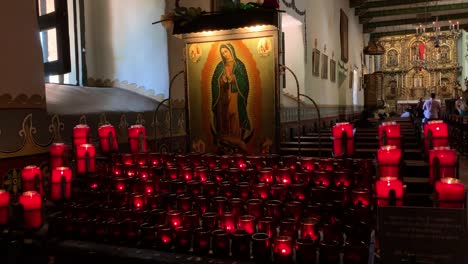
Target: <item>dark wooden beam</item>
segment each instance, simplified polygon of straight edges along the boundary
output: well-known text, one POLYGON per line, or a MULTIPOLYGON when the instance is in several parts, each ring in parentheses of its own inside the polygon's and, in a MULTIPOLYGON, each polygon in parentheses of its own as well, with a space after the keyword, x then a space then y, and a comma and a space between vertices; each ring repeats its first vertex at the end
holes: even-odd
POLYGON ((368 2, 358 7, 356 7, 355 12, 356 10, 356 15, 360 12, 364 12, 368 9, 373 8, 377 8, 384 7, 402 5, 413 4, 431 2, 435 1, 433 0, 393 0, 391 1, 378 1, 368 2))
POLYGON ((376 28, 383 27, 403 25, 423 23, 431 23, 437 19, 443 23, 449 20, 455 21, 459 19, 463 19, 468 18, 468 12, 446 15, 434 16, 427 18, 416 18, 396 20, 383 21, 379 22, 363 23, 363 32, 368 33, 373 32, 376 28))
MULTIPOLYGON (((415 29, 410 29, 412 30, 403 30, 393 31, 383 32, 371 33, 370 36, 371 39, 376 39, 387 36, 407 35, 408 34, 415 34, 415 29)), ((460 25, 460 31, 463 29, 468 29, 468 24, 462 24, 464 25, 460 25)), ((449 29, 448 25, 443 27, 441 27, 441 31, 448 31, 449 29)), ((431 28, 426 28, 426 32, 433 32, 433 29, 431 28)))
POLYGON ((361 24, 365 19, 371 19, 375 17, 391 16, 404 15, 409 15, 413 14, 426 13, 444 11, 463 9, 468 9, 468 3, 461 3, 459 4, 437 5, 433 6, 417 7, 398 9, 394 9, 374 11, 367 12, 358 18, 361 24))
POLYGON ((367 3, 369 1, 367 0, 349 0, 350 8, 355 8, 363 5, 367 3))

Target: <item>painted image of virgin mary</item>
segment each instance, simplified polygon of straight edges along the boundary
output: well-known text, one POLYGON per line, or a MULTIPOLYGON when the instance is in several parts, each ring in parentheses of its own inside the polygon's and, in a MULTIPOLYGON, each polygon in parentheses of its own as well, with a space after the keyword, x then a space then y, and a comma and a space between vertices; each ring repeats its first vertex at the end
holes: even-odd
POLYGON ((211 81, 212 89, 212 108, 213 116, 211 132, 214 136, 217 143, 226 144, 233 147, 245 148, 245 144, 251 139, 253 132, 247 111, 247 105, 249 93, 249 80, 245 65, 241 60, 236 57, 235 49, 231 43, 220 44, 219 49, 221 60, 216 67, 211 81))

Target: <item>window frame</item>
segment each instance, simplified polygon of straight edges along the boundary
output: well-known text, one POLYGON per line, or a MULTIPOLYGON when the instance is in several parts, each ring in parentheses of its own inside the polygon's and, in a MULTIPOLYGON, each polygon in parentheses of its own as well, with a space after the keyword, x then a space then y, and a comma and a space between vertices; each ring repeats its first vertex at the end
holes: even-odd
POLYGON ((56 29, 57 49, 57 60, 54 61, 44 62, 44 70, 45 76, 58 75, 62 75, 71 72, 70 45, 68 23, 68 12, 67 1, 59 0, 54 0, 55 7, 55 11, 44 15, 39 15, 41 9, 40 0, 36 0, 37 14, 38 17, 39 33, 54 28, 56 29))

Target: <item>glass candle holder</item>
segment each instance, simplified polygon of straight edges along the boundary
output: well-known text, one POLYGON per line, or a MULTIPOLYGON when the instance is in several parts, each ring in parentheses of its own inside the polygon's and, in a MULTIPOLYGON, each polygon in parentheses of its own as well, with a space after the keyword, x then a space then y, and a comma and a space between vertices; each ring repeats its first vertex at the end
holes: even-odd
POLYGON ((148 223, 145 223, 140 226, 140 240, 143 247, 151 247, 155 244, 156 240, 156 228, 155 226, 148 223))
POLYGON ((173 228, 169 226, 164 225, 162 226, 158 226, 157 229, 157 236, 158 246, 162 249, 168 250, 172 248, 173 244, 173 236, 174 236, 173 232, 173 228))
POLYGON ((167 179, 161 179, 156 182, 156 190, 160 193, 168 193, 170 191, 171 185, 171 181, 167 179))
POLYGON ((225 177, 225 171, 221 168, 214 168, 211 173, 212 173, 212 179, 219 183, 223 181, 224 181, 225 177))
POLYGON ((289 195, 291 200, 298 201, 305 201, 306 197, 306 188, 304 184, 305 183, 293 183, 289 185, 289 195))
POLYGON ((127 165, 123 166, 125 167, 125 175, 129 178, 134 178, 136 176, 137 172, 137 165, 133 164, 131 165, 127 165))
POLYGON ((255 233, 252 237, 252 250, 253 260, 257 263, 270 263, 271 261, 270 254, 271 256, 270 245, 270 238, 268 234, 266 233, 255 233))
POLYGON ((249 215, 251 215, 258 219, 263 216, 263 201, 259 199, 251 199, 246 202, 247 213, 249 215))
POLYGON ((202 214, 206 213, 209 207, 210 200, 206 197, 202 196, 197 196, 195 199, 195 207, 194 209, 198 211, 201 215, 202 214))
POLYGON ((213 243, 212 247, 213 253, 214 256, 219 257, 224 257, 229 256, 229 233, 223 230, 214 230, 212 233, 213 243))
POLYGON ((340 260, 340 252, 339 243, 336 241, 322 241, 320 244, 320 252, 319 256, 320 260, 320 263, 329 264, 338 264, 340 260))
POLYGON ((315 159, 311 157, 301 157, 299 160, 301 167, 302 170, 305 171, 310 171, 308 172, 314 171, 314 169, 315 159))
POLYGON ((134 155, 132 154, 126 153, 121 155, 122 163, 125 165, 133 165, 135 163, 134 160, 134 155))
POLYGON ((37 229, 41 227, 43 222, 42 215, 42 199, 40 194, 34 191, 28 191, 22 193, 19 197, 18 201, 23 207, 23 224, 25 229, 37 229))
POLYGON ((198 152, 190 152, 188 155, 188 159, 190 164, 194 167, 202 166, 201 165, 201 161, 202 153, 198 152))
POLYGON ((129 190, 129 180, 125 178, 116 178, 112 181, 114 182, 114 187, 116 191, 121 192, 125 192, 129 190))
POLYGON ((302 183, 306 186, 308 186, 312 177, 312 173, 307 171, 302 171, 304 172, 294 172, 294 181, 297 183, 302 183))
POLYGON ((192 204, 192 196, 188 194, 184 194, 184 193, 177 196, 177 206, 179 210, 184 211, 191 211, 193 207, 192 204))
POLYGON ((167 210, 167 211, 176 210, 177 210, 177 194, 175 193, 162 193, 161 195, 160 193, 161 201, 161 207, 167 210))
POLYGON ((239 197, 244 200, 248 199, 248 198, 250 195, 250 186, 248 182, 240 182, 236 184, 237 190, 237 195, 235 196, 239 197))
POLYGON ((146 180, 150 178, 150 171, 149 167, 145 166, 139 166, 137 169, 137 177, 142 180, 146 180))
POLYGON ((242 199, 238 198, 231 198, 228 202, 228 207, 230 212, 237 217, 243 215, 244 213, 244 202, 242 199))
POLYGON ((321 171, 322 170, 330 172, 335 170, 336 166, 336 164, 335 160, 330 158, 325 158, 327 159, 320 159, 319 163, 319 167, 321 171))
POLYGON ((402 155, 402 150, 394 146, 383 146, 378 150, 377 155, 377 160, 379 167, 380 177, 399 177, 399 166, 402 155))
POLYGON ((3 226, 7 224, 8 222, 9 214, 8 209, 10 201, 10 194, 6 190, 0 189, 0 226, 3 226))
POLYGON ((351 173, 350 171, 335 171, 333 177, 334 186, 339 187, 348 187, 352 184, 351 173))
POLYGON ((222 215, 220 215, 218 224, 218 228, 223 230, 229 233, 233 232, 235 228, 236 224, 236 217, 234 214, 227 212, 222 215))
POLYGON ((368 263, 369 255, 369 248, 364 242, 360 241, 354 241, 350 240, 352 241, 347 242, 344 247, 344 253, 343 255, 344 263, 355 264, 368 263))
POLYGON ((191 167, 185 166, 187 167, 182 167, 181 172, 182 179, 187 182, 192 180, 193 178, 193 169, 191 167))
POLYGON ((133 209, 138 210, 143 210, 145 207, 145 200, 143 195, 142 194, 134 193, 131 197, 131 205, 133 209))
POLYGON ((296 228, 297 223, 294 219, 288 218, 282 218, 279 225, 279 235, 282 236, 288 236, 294 239, 295 238, 297 237, 297 233, 296 228))
POLYGON ((259 182, 264 183, 268 185, 272 183, 273 183, 273 168, 264 168, 259 171, 259 182))
POLYGON ((291 172, 289 168, 279 168, 278 171, 276 178, 276 182, 279 183, 286 185, 288 185, 292 183, 292 177, 291 172))
POLYGON ((195 197, 201 194, 202 190, 202 182, 201 182, 198 180, 191 180, 187 182, 187 191, 193 195, 195 197))
POLYGON ((217 220, 218 216, 217 213, 212 212, 208 212, 202 215, 202 225, 203 229, 210 231, 212 231, 216 229, 217 227, 217 220))
POLYGON ((147 166, 148 162, 148 154, 146 153, 133 153, 135 162, 138 166, 147 166))
POLYGON ((178 154, 176 155, 175 156, 175 162, 178 166, 182 168, 187 166, 188 164, 188 156, 184 154, 178 154))
POLYGON ((145 197, 146 209, 150 210, 157 209, 161 206, 160 199, 161 199, 159 194, 149 193, 145 193, 145 197))
POLYGON ((42 178, 42 174, 41 170, 38 166, 32 165, 28 165, 21 170, 21 175, 22 191, 25 192, 29 191, 33 191, 37 192, 41 194, 43 193, 42 178))
POLYGON ((229 168, 232 162, 232 156, 228 155, 223 155, 218 157, 218 161, 220 168, 225 169, 229 168))
POLYGON ((208 254, 210 249, 210 245, 211 231, 203 229, 204 228, 198 228, 194 230, 193 251, 195 254, 200 255, 206 255, 208 254))
POLYGON ((228 198, 231 198, 233 195, 233 186, 231 182, 229 181, 224 181, 219 184, 219 189, 220 195, 224 196, 228 198))
POLYGON ((176 193, 174 194, 179 194, 184 193, 186 188, 186 184, 181 180, 177 179, 173 180, 171 180, 170 185, 171 192, 176 193))
POLYGON ((207 181, 203 182, 203 195, 204 195, 211 198, 216 196, 217 194, 217 186, 216 182, 210 181, 207 181))
POLYGON ((308 217, 303 219, 302 220, 300 224, 300 238, 302 239, 317 240, 319 237, 318 229, 319 219, 317 218, 308 217))
POLYGON ((464 185, 460 180, 453 178, 443 178, 438 181, 436 181, 435 186, 435 190, 437 194, 437 206, 444 208, 463 208, 465 199, 465 189, 464 185))
POLYGON ((146 194, 146 195, 150 195, 154 193, 155 191, 155 184, 153 180, 143 180, 145 181, 141 181, 140 184, 141 186, 140 191, 146 194))
POLYGON ((67 145, 63 143, 52 143, 49 149, 50 153, 50 169, 55 169, 53 168, 59 167, 68 166, 68 155, 69 149, 67 145))
POLYGON ((179 178, 179 168, 177 167, 168 167, 166 173, 169 179, 174 180, 179 178))
MULTIPOLYGON (((227 171, 227 176, 226 180, 232 183, 232 184, 236 184, 240 181, 241 173, 242 173, 241 169, 237 168, 228 168, 227 171)), ((244 164, 245 167, 245 163, 241 163, 244 164)))
POLYGON ((166 222, 166 217, 167 211, 163 209, 155 209, 151 210, 148 218, 148 222, 153 225, 156 226, 160 226, 165 224, 166 222))
POLYGON ((250 164, 258 171, 260 171, 262 169, 263 165, 263 157, 261 156, 246 156, 246 162, 250 164))
POLYGON ((208 168, 204 167, 196 167, 194 171, 194 177, 197 181, 198 180, 202 182, 205 182, 209 180, 209 173, 208 168))
POLYGON ((178 210, 171 210, 166 213, 166 224, 171 227, 174 228, 175 228, 181 225, 182 223, 182 211, 178 210))
POLYGON ((114 164, 112 168, 112 172, 114 177, 122 177, 122 176, 124 172, 124 164, 116 163, 118 164, 114 164))
POLYGON ((330 185, 331 177, 331 172, 329 171, 315 171, 313 176, 313 180, 315 184, 315 185, 327 187, 330 185))
POLYGON ((364 206, 368 206, 370 202, 370 193, 368 189, 364 188, 356 188, 351 191, 351 199, 353 204, 356 205, 361 204, 364 206))
POLYGON ((316 262, 317 254, 316 246, 314 241, 307 239, 302 239, 302 238, 296 240, 296 263, 303 264, 310 263, 314 263, 316 262))
POLYGON ((429 151, 430 176, 430 183, 434 183, 436 177, 438 179, 445 178, 456 178, 456 173, 457 155, 456 150, 450 149, 450 147, 436 147, 429 151))
POLYGON ((287 197, 288 191, 287 186, 283 184, 273 184, 270 188, 270 190, 271 198, 275 200, 285 201, 287 197))
POLYGON ((237 229, 231 233, 232 241, 231 247, 232 257, 236 259, 242 260, 246 260, 250 258, 250 236, 245 230, 241 229, 237 229))
POLYGON ((135 245, 138 240, 139 232, 139 228, 141 224, 137 221, 133 221, 132 220, 128 221, 125 221, 124 224, 124 228, 125 238, 127 242, 131 245, 135 245))
POLYGON ((257 229, 259 233, 266 233, 270 238, 274 236, 276 236, 276 227, 273 222, 273 218, 271 217, 263 217, 258 220, 257 229))
POLYGON ((295 219, 297 222, 301 218, 303 211, 303 206, 301 202, 295 201, 289 201, 291 202, 287 202, 285 207, 286 209, 286 215, 287 217, 295 219))
POLYGON ((224 214, 228 199, 227 197, 221 196, 217 196, 212 199, 212 210, 220 215, 222 215, 224 214))
POLYGON ((189 228, 182 226, 178 226, 180 227, 175 228, 175 249, 178 251, 184 252, 188 252, 190 250, 192 242, 192 230, 189 228))
POLYGON ((209 167, 210 170, 214 169, 216 165, 216 155, 212 153, 206 153, 201 156, 202 164, 204 163, 205 165, 209 167))
POLYGON ((147 152, 146 134, 146 130, 144 126, 140 125, 133 125, 128 128, 128 140, 130 147, 130 151, 133 153, 147 152))
POLYGON ((184 227, 192 229, 197 228, 200 226, 200 218, 198 213, 194 211, 187 211, 183 213, 183 225, 184 227))
POLYGON ((293 245, 292 238, 288 236, 278 236, 273 238, 273 255, 275 263, 292 263, 293 251, 293 245))
POLYGON ((148 163, 152 166, 157 166, 161 165, 161 153, 152 152, 154 153, 148 153, 148 163))
POLYGON ((70 199, 71 195, 71 188, 72 172, 70 168, 66 167, 56 167, 52 169, 51 178, 51 191, 50 200, 57 201, 63 199, 70 199))
POLYGON ((88 125, 84 124, 77 124, 73 129, 73 143, 75 147, 75 148, 80 145, 83 144, 87 144, 89 141, 89 134, 90 128, 88 125))
POLYGON ((322 203, 326 201, 327 199, 326 195, 327 193, 327 188, 324 186, 312 186, 314 187, 310 187, 310 200, 318 203, 322 203))
POLYGON ((392 177, 382 177, 376 181, 375 186, 376 195, 377 201, 378 206, 388 206, 390 203, 389 199, 391 191, 395 192, 395 197, 397 200, 395 205, 402 206, 402 200, 404 193, 403 184, 398 178, 392 177))
POLYGON ((255 233, 255 217, 251 215, 243 215, 238 218, 238 228, 241 229, 245 230, 249 235, 251 235, 255 233))
POLYGON ((275 221, 279 221, 280 218, 281 220, 282 214, 282 202, 278 200, 269 200, 265 202, 266 208, 266 215, 272 217, 275 221))
POLYGON ((293 155, 284 155, 286 156, 282 156, 281 159, 283 163, 284 167, 285 167, 289 168, 292 172, 296 171, 296 164, 298 163, 297 156, 293 155))
MULTIPOLYGON (((128 194, 125 192, 121 190, 111 190, 109 194, 111 205, 116 208, 124 207, 128 205, 128 194)), ((118 184, 116 188, 119 188, 120 184, 119 186, 118 184)), ((126 187, 121 187, 124 188, 126 187)))
POLYGON ((269 185, 268 185, 264 183, 257 183, 253 188, 253 192, 252 194, 253 198, 259 198, 263 200, 264 200, 268 199, 269 193, 269 185))

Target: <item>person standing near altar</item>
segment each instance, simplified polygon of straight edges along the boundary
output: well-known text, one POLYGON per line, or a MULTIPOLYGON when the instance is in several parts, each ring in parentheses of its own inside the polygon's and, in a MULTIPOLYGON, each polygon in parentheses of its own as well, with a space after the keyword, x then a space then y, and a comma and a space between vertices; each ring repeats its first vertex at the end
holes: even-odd
POLYGON ((427 121, 439 119, 440 114, 441 110, 441 106, 440 102, 436 101, 435 98, 435 93, 431 93, 431 95, 429 99, 425 101, 424 106, 423 104, 424 116, 423 123, 427 123, 427 121))

